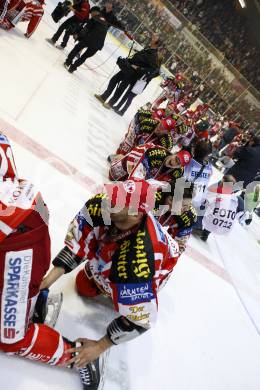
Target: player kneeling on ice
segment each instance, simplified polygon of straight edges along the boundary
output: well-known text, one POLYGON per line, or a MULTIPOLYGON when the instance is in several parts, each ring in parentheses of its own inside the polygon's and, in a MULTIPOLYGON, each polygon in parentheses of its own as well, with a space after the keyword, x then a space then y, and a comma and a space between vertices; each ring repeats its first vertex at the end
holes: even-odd
POLYGON ((24 34, 26 38, 30 38, 37 28, 41 20, 44 13, 44 9, 43 8, 44 4, 44 0, 28 0, 30 1, 22 0, 0 0, 0 27, 4 29, 9 30, 15 27, 18 22, 28 22, 27 32, 24 34))
MULTIPOLYGON (((74 366, 70 361, 73 356, 73 352, 66 352, 76 345, 63 337, 60 333, 43 323, 45 315, 47 290, 43 290, 39 295, 41 282, 50 265, 50 239, 48 229, 48 210, 40 194, 30 181, 18 179, 12 152, 9 141, 4 135, 0 134, 0 303, 0 350, 4 352, 51 365, 65 365, 74 366)), ((85 385, 85 378, 91 373, 88 365, 79 370, 80 377, 84 379, 84 388, 89 390, 98 389, 97 381, 89 386, 85 385)))
POLYGON ((174 154, 170 153, 167 149, 151 144, 145 144, 135 148, 129 153, 120 159, 113 161, 109 170, 109 176, 110 180, 114 181, 118 180, 123 181, 129 178, 143 179, 146 180, 152 178, 161 181, 166 181, 168 182, 174 179, 180 178, 184 172, 184 167, 190 163, 191 159, 190 153, 186 151, 180 151, 174 154))
POLYGON ((193 227, 197 219, 197 215, 196 211, 192 205, 193 187, 190 183, 183 178, 174 180, 170 183, 165 183, 166 187, 170 187, 168 191, 163 190, 164 183, 160 183, 162 188, 157 191, 156 196, 156 200, 154 214, 163 228, 170 234, 172 238, 176 240, 179 246, 179 253, 181 254, 185 251, 187 242, 192 232, 193 227))
POLYGON ((71 349, 67 352, 77 354, 68 362, 78 367, 82 367, 91 362, 92 371, 88 377, 93 379, 88 382, 86 377, 85 389, 98 389, 98 372, 102 376, 99 357, 112 346, 134 339, 149 329, 156 321, 158 306, 158 292, 168 279, 178 259, 178 244, 165 232, 150 210, 154 209, 156 188, 141 180, 128 180, 128 181, 104 185, 107 193, 101 193, 88 200, 71 223, 65 241, 65 246, 53 261, 54 267, 43 281, 42 287, 48 287, 64 274, 70 272, 85 260, 85 266, 76 276, 76 287, 79 294, 84 297, 94 297, 103 293, 110 297, 119 316, 108 325, 103 337, 99 340, 79 339, 79 347, 71 349))

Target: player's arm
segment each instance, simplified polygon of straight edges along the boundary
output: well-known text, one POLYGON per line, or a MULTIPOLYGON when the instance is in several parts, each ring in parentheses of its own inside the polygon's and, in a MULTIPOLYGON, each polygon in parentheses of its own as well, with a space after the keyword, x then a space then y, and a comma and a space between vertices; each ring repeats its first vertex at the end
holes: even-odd
MULTIPOLYGON (((54 259, 52 263, 54 267, 51 270, 43 280, 40 287, 41 289, 48 288, 64 274, 73 271, 85 258, 85 240, 91 235, 93 228, 93 222, 100 223, 101 213, 101 207, 100 203, 102 198, 97 196, 90 199, 78 213, 70 224, 65 240, 65 245, 54 259)), ((88 241, 91 242, 91 237, 88 241)))
MULTIPOLYGON (((74 363, 79 368, 83 367, 88 363, 96 359, 108 349, 114 345, 117 345, 131 340, 137 337, 149 329, 150 325, 150 317, 154 318, 156 313, 152 313, 153 309, 157 313, 157 305, 155 301, 151 307, 147 305, 148 301, 143 303, 125 307, 122 305, 120 309, 126 313, 115 319, 108 325, 106 333, 103 337, 98 340, 91 340, 84 338, 77 339, 76 342, 81 343, 81 346, 67 350, 67 353, 73 353, 77 355, 69 361, 69 364, 74 363), (132 316, 133 321, 127 317, 132 316)), ((126 289, 127 285, 125 285, 126 289)))

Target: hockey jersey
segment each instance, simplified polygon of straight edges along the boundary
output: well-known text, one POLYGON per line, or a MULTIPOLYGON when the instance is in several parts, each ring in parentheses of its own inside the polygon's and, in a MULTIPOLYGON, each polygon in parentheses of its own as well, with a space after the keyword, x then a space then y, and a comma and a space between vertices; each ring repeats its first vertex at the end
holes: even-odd
POLYGON ((167 233, 163 232, 161 226, 151 213, 144 215, 140 225, 127 231, 120 231, 113 225, 105 225, 102 216, 101 202, 105 195, 98 194, 87 202, 71 223, 65 241, 66 248, 72 254, 61 258, 57 257, 52 263, 56 266, 62 266, 66 272, 70 272, 84 260, 88 260, 88 269, 99 289, 112 298, 115 310, 132 322, 145 328, 149 328, 156 321, 158 301, 157 295, 159 290, 167 281, 178 259, 178 245, 167 233))
POLYGON ((171 154, 169 151, 161 147, 149 143, 134 148, 131 152, 119 160, 114 161, 110 167, 109 176, 111 180, 124 180, 127 178, 143 179, 145 180, 155 178, 158 180, 162 180, 169 181, 175 178, 176 179, 182 176, 183 172, 183 168, 170 169, 165 167, 164 164, 165 158, 171 154))
POLYGON ((192 159, 189 165, 184 168, 184 175, 185 179, 186 179, 194 184, 194 189, 193 204, 196 209, 200 208, 204 201, 205 201, 206 191, 209 184, 210 178, 213 172, 212 165, 206 162, 204 166, 198 162, 196 160, 192 159))
POLYGON ((2 17, 0 12, 0 26, 6 29, 10 29, 14 27, 18 22, 23 21, 28 21, 29 23, 27 28, 26 37, 29 38, 33 34, 41 20, 44 13, 43 5, 45 0, 32 0, 28 2, 21 0, 11 0, 10 2, 6 1, 2 15, 2 17))
POLYGON ((0 134, 0 171, 1 175, 0 186, 0 320, 0 342, 11 344, 21 340, 24 336, 28 325, 28 318, 35 298, 38 293, 41 281, 50 266, 50 239, 48 229, 48 210, 42 199, 41 195, 29 181, 18 179, 11 148, 7 138, 0 134))

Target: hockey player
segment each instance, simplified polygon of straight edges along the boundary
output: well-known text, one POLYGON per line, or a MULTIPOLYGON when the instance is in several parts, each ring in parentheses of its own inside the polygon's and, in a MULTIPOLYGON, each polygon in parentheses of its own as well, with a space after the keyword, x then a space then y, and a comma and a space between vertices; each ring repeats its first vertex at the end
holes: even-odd
POLYGON ((22 1, 11 1, 6 8, 6 13, 3 12, 0 18, 0 26, 8 30, 14 28, 18 22, 29 22, 26 33, 23 35, 27 38, 30 38, 37 28, 41 20, 44 13, 44 0, 33 0, 28 2, 22 1))
POLYGON ((152 144, 145 144, 135 148, 128 154, 119 159, 115 160, 111 165, 109 172, 109 178, 114 181, 119 180, 125 181, 128 178, 135 178, 147 180, 152 178, 158 180, 170 181, 174 178, 176 179, 182 176, 184 171, 183 167, 191 162, 191 157, 189 152, 181 151, 175 154, 171 153, 163 147, 155 146, 152 144))
POLYGON ((54 267, 43 281, 42 287, 48 287, 64 274, 70 272, 85 260, 85 268, 78 272, 76 279, 76 288, 79 294, 84 297, 93 297, 103 294, 111 298, 115 310, 120 315, 108 325, 103 337, 98 340, 81 339, 82 346, 68 350, 77 355, 69 361, 81 367, 90 362, 97 364, 100 354, 111 347, 132 340, 146 331, 156 322, 158 306, 158 292, 169 278, 178 258, 178 245, 161 227, 150 211, 154 206, 155 189, 151 188, 146 181, 129 181, 106 185, 106 193, 99 194, 88 200, 71 223, 65 241, 65 246, 53 261, 54 267))
POLYGON ((170 186, 170 192, 165 192, 161 190, 156 192, 155 214, 159 222, 177 242, 179 246, 179 253, 181 254, 185 251, 188 240, 192 232, 193 227, 197 219, 197 215, 195 210, 192 205, 192 200, 193 190, 192 186, 186 187, 188 182, 182 183, 184 182, 179 183, 179 179, 171 181, 170 186), (179 200, 177 193, 176 195, 178 185, 182 185, 185 189, 179 195, 179 200))
MULTIPOLYGON (((74 354, 67 351, 75 346, 75 343, 69 341, 58 332, 42 323, 33 323, 34 310, 42 280, 49 268, 50 262, 50 239, 48 229, 48 210, 41 195, 29 181, 18 178, 10 143, 4 134, 0 134, 0 350, 4 352, 51 365, 73 365, 69 363, 74 354)), ((78 371, 83 382, 84 390, 97 390, 99 386, 86 384, 86 378, 89 374, 91 367, 86 366, 78 371)))
POLYGON ((184 173, 184 177, 194 185, 193 205, 196 209, 199 215, 201 215, 200 208, 204 202, 207 188, 208 187, 210 178, 213 172, 212 166, 207 159, 209 154, 211 150, 209 142, 201 141, 195 145, 193 153, 192 152, 193 157, 189 164, 185 168, 184 173))
POLYGON ((118 158, 128 153, 136 146, 148 143, 152 143, 157 146, 161 146, 170 151, 174 145, 180 144, 182 146, 188 146, 193 138, 193 131, 186 120, 182 117, 174 114, 165 117, 165 110, 161 109, 153 111, 140 108, 130 124, 124 139, 120 144, 115 154, 108 157, 109 162, 113 161, 114 158, 118 158))
POLYGON ((159 109, 161 104, 165 101, 167 101, 167 107, 171 105, 177 106, 181 101, 183 97, 184 99, 184 87, 185 89, 184 77, 180 74, 176 74, 176 76, 172 77, 168 77, 162 82, 160 86, 162 87, 163 91, 159 96, 154 102, 152 106, 153 109, 159 109))

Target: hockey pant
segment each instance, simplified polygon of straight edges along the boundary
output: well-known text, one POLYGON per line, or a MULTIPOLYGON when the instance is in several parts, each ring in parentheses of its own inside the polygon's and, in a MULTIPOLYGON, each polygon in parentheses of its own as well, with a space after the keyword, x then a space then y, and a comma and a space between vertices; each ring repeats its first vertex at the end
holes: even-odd
POLYGON ((0 250, 0 350, 9 353, 18 355, 29 359, 43 362, 53 365, 58 365, 67 361, 71 358, 70 354, 65 354, 65 351, 73 345, 63 338, 61 334, 55 330, 43 324, 35 324, 31 322, 38 293, 40 284, 49 267, 50 261, 50 239, 47 225, 42 220, 37 212, 32 212, 24 222, 22 229, 9 236, 1 243, 0 250))
POLYGON ((66 350, 72 347, 72 344, 62 337, 60 333, 53 329, 43 324, 30 324, 24 338, 20 341, 13 344, 0 343, 0 350, 10 354, 14 354, 32 360, 41 362, 52 365, 60 365, 67 364, 65 363, 72 358, 71 354, 65 354, 66 350))
POLYGON ((90 298, 95 297, 105 292, 100 289, 95 282, 92 275, 91 274, 88 267, 88 262, 85 267, 80 271, 79 272, 76 277, 76 288, 79 295, 90 298))

